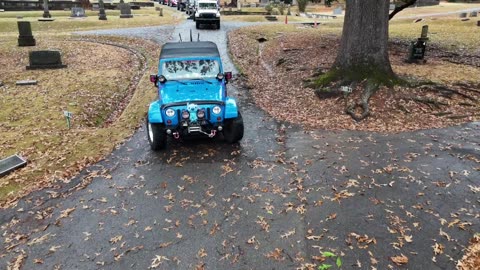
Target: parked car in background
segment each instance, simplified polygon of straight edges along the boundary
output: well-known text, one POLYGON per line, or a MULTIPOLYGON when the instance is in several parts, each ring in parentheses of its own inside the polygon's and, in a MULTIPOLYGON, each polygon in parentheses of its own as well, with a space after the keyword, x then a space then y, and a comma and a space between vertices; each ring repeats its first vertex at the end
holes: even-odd
POLYGON ((187 0, 178 0, 177 3, 177 10, 184 11, 186 10, 187 2, 187 0))
POLYGON ((196 23, 196 28, 199 29, 201 25, 205 24, 214 25, 218 29, 220 29, 220 13, 218 4, 216 0, 196 0, 196 5, 195 9, 194 20, 196 23))

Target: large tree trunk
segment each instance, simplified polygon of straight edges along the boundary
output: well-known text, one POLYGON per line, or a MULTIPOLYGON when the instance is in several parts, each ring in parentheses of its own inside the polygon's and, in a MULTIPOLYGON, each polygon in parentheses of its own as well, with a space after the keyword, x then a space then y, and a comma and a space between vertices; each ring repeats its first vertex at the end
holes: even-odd
POLYGON ((381 74, 388 76, 393 76, 393 72, 390 63, 388 55, 388 37, 389 15, 389 0, 346 0, 346 8, 344 24, 340 47, 334 65, 335 68, 341 71, 354 72, 358 71, 364 73, 364 75, 381 74))

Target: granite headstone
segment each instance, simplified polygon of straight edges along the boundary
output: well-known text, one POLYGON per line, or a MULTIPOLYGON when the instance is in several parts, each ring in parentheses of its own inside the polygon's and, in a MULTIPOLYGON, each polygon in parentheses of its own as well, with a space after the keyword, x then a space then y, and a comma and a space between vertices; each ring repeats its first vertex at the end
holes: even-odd
POLYGON ((120 18, 132 18, 133 16, 131 12, 131 8, 129 4, 123 2, 125 1, 121 0, 119 5, 118 6, 119 10, 120 8, 120 18))
POLYGON ((81 7, 72 7, 71 11, 71 15, 70 17, 78 18, 81 17, 86 17, 85 12, 85 10, 81 7))
POLYGON ((32 34, 31 26, 30 22, 26 21, 18 21, 17 23, 19 31, 18 44, 18 46, 35 46, 36 42, 32 34))
POLYGON ((60 51, 56 50, 43 50, 41 51, 33 51, 29 52, 29 66, 26 66, 27 70, 38 69, 55 69, 68 67, 66 65, 62 64, 60 51))
POLYGON ((99 8, 99 14, 98 12, 99 20, 107 20, 107 18, 106 14, 103 0, 99 0, 98 4, 99 8))

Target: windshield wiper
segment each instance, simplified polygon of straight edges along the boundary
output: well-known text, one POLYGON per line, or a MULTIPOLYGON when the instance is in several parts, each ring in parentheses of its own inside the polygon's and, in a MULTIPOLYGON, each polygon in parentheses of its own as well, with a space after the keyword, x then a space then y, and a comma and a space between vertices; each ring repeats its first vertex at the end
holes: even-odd
POLYGON ((167 79, 167 82, 172 81, 178 82, 182 84, 186 85, 186 83, 182 81, 174 79, 167 79))
POLYGON ((210 84, 214 84, 213 83, 205 79, 201 78, 194 78, 191 80, 201 80, 210 84))

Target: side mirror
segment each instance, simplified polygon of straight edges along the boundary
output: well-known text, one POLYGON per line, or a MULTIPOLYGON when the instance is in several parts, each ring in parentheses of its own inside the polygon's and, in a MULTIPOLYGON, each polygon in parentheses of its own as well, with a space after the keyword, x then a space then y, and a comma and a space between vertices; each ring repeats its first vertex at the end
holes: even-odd
POLYGON ((231 80, 233 76, 232 77, 232 72, 225 72, 225 78, 227 82, 231 80))
POLYGON ((150 76, 150 82, 152 82, 156 87, 157 85, 158 79, 158 75, 154 74, 153 74, 151 75, 150 76))

